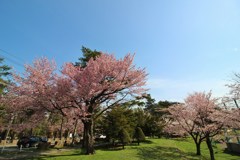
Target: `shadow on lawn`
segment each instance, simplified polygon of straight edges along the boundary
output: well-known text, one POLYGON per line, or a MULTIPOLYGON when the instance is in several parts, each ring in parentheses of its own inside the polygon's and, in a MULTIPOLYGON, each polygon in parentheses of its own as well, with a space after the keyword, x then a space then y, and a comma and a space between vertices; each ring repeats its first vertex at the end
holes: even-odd
POLYGON ((138 151, 138 157, 142 160, 153 160, 151 159, 157 160, 155 159, 162 160, 174 160, 178 159, 191 160, 197 160, 201 159, 203 160, 205 158, 195 155, 195 153, 189 152, 186 153, 179 150, 179 149, 171 147, 164 147, 156 146, 158 147, 153 147, 137 148, 136 146, 136 148, 138 151))
POLYGON ((59 152, 60 153, 50 154, 40 154, 37 156, 35 155, 31 157, 25 157, 25 159, 18 159, 21 160, 45 160, 47 158, 51 158, 55 159, 59 157, 61 157, 63 160, 65 156, 66 158, 67 156, 67 159, 71 157, 79 156, 80 155, 84 155, 84 151, 83 151, 79 149, 80 150, 76 150, 70 154, 62 154, 60 149, 59 152))
POLYGON ((84 155, 84 151, 79 149, 80 150, 76 150, 76 148, 70 148, 66 149, 58 149, 42 150, 30 149, 26 150, 26 149, 21 152, 17 151, 15 151, 0 153, 0 160, 42 160, 46 158, 52 158, 63 157, 67 156, 68 157, 75 156, 84 155), (65 152, 70 152, 70 154, 69 154, 65 152), (65 154, 67 155, 64 155, 65 154))
MULTIPOLYGON (((122 144, 118 143, 120 144, 116 144, 114 145, 111 143, 105 143, 104 145, 100 145, 95 147, 96 150, 109 151, 125 150, 122 148, 122 144)), ((130 147, 128 146, 135 148, 136 146, 136 148, 142 144, 151 144, 155 143, 149 140, 145 140, 145 141, 140 143, 140 145, 138 145, 138 143, 134 141, 131 143, 125 146, 128 147, 130 147)))
POLYGON ((182 142, 192 142, 192 139, 190 139, 185 137, 181 137, 179 138, 167 138, 165 139, 172 140, 182 142))
POLYGON ((155 143, 150 140, 146 140, 142 142, 140 142, 144 144, 144 143, 148 144, 152 144, 155 143))

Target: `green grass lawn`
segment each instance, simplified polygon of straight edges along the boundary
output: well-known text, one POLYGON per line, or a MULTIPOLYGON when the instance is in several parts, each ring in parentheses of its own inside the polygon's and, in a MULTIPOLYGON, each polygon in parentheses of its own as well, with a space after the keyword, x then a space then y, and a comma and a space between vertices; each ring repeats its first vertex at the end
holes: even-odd
MULTIPOLYGON (((23 159, 46 160, 78 160, 76 159, 85 160, 158 160, 156 159, 163 160, 173 160, 177 159, 188 160, 209 160, 209 155, 207 147, 204 142, 201 147, 202 156, 195 156, 195 146, 191 139, 149 139, 149 142, 143 143, 139 146, 136 145, 126 146, 125 151, 119 148, 111 149, 96 149, 96 155, 83 155, 80 149, 64 149, 60 150, 52 149, 46 152, 39 154, 39 152, 35 152, 29 157, 33 158, 25 158, 23 159)), ((216 160, 240 160, 240 155, 232 155, 224 152, 223 146, 218 145, 214 148, 216 160)))

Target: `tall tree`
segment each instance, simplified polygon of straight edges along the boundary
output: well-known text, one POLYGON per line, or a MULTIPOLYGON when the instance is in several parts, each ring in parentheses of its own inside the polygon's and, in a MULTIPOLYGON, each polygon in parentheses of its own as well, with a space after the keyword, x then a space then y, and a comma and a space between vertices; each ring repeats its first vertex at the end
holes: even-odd
POLYGON ((163 101, 155 102, 155 99, 152 98, 150 94, 146 94, 142 95, 141 99, 144 104, 143 105, 145 106, 144 111, 145 111, 144 113, 145 125, 141 126, 141 127, 146 135, 149 136, 156 136, 160 137, 164 134, 163 132, 163 128, 166 124, 166 117, 169 113, 168 114, 167 108, 174 104, 178 104, 178 102, 163 101))
POLYGON ((83 68, 81 67, 77 67, 70 63, 66 64, 63 68, 62 72, 64 76, 68 77, 72 84, 74 89, 75 95, 75 104, 80 110, 85 112, 82 116, 82 121, 84 125, 84 129, 86 144, 86 154, 93 154, 94 152, 93 143, 94 145, 93 132, 93 126, 94 122, 102 113, 116 105, 116 104, 121 102, 129 96, 142 94, 146 90, 142 87, 145 85, 146 73, 144 69, 137 68, 133 65, 133 61, 134 57, 129 54, 122 59, 118 60, 112 55, 106 54, 102 54, 95 59, 92 58, 89 60, 87 66, 83 68), (98 109, 102 106, 101 105, 105 107, 98 111, 98 109))

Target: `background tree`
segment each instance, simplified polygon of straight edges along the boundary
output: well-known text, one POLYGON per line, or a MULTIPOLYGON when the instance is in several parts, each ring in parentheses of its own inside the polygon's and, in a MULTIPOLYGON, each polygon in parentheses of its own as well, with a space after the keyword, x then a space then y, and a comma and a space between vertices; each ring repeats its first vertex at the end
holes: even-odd
POLYGON ((10 132, 10 134, 13 139, 14 135, 14 134, 18 133, 19 135, 23 135, 25 131, 25 135, 33 133, 31 128, 34 128, 41 124, 42 120, 44 116, 43 112, 35 110, 32 109, 32 106, 29 106, 26 102, 28 101, 28 97, 23 96, 19 96, 15 94, 12 94, 12 92, 9 92, 9 88, 8 92, 3 95, 0 100, 2 106, 3 105, 7 107, 5 109, 6 113, 3 118, 7 120, 5 123, 6 126, 2 126, 0 127, 5 127, 5 131, 3 133, 2 137, 7 138, 10 132))
POLYGON ((195 93, 190 95, 185 99, 185 103, 172 106, 168 109, 171 115, 170 116, 173 120, 171 124, 166 127, 169 132, 176 133, 188 133, 193 139, 196 145, 197 155, 201 155, 200 145, 205 139, 209 150, 211 159, 214 160, 214 154, 210 138, 220 133, 224 125, 227 124, 227 120, 228 114, 223 109, 218 106, 217 99, 211 98, 211 92, 207 93, 199 93, 195 93))
MULTIPOLYGON (((71 112, 75 109, 72 104, 72 85, 69 80, 65 77, 56 73, 56 63, 45 58, 41 58, 34 61, 33 65, 25 65, 25 72, 22 76, 18 75, 14 75, 14 79, 17 85, 12 85, 10 88, 10 92, 20 97, 28 97, 25 99, 23 99, 23 102, 28 103, 26 106, 32 106, 31 108, 35 113, 39 114, 52 113, 52 115, 60 115, 61 119, 59 133, 59 137, 61 141, 63 131, 63 127, 64 121, 66 116, 70 114, 73 116, 71 112)), ((79 114, 74 116, 79 118, 79 114)))
POLYGON ((147 124, 146 125, 147 121, 147 120, 150 115, 145 111, 144 110, 143 108, 138 107, 136 108, 131 109, 133 110, 133 112, 135 119, 136 126, 141 128, 145 128, 147 124))
POLYGON ((141 142, 145 140, 145 136, 141 128, 139 127, 137 127, 135 131, 134 138, 137 140, 138 146, 140 143, 141 142))
POLYGON ((168 114, 167 108, 174 104, 178 104, 178 102, 160 101, 156 103, 155 101, 156 100, 152 98, 150 94, 146 94, 142 95, 141 101, 145 104, 143 104, 144 108, 144 114, 145 124, 142 126, 141 127, 145 135, 152 137, 156 136, 161 137, 163 134, 164 136, 163 129, 163 128, 166 124, 166 117, 169 113, 168 114))
MULTIPOLYGON (((240 75, 239 73, 235 73, 233 78, 232 79, 232 83, 225 86, 229 87, 229 94, 225 97, 222 100, 224 107, 228 109, 230 115, 228 120, 229 122, 229 126, 224 130, 226 131, 231 128, 233 131, 237 139, 238 143, 240 143, 240 140, 239 135, 237 130, 239 130, 240 128, 240 108, 239 104, 240 98, 240 75)), ((231 139, 230 138, 226 136, 226 140, 227 142, 231 139)), ((224 133, 227 135, 227 132, 224 133)))
POLYGON ((124 149, 126 144, 130 143, 131 139, 127 131, 126 131, 124 128, 120 130, 119 134, 119 138, 122 144, 123 149, 124 149))
POLYGON ((123 129, 128 133, 130 137, 133 137, 134 131, 135 125, 136 127, 135 118, 133 112, 128 106, 121 106, 123 107, 118 106, 106 112, 103 118, 102 124, 103 126, 103 132, 107 137, 107 139, 112 141, 114 146, 115 142, 115 141, 119 139, 119 132, 123 129))

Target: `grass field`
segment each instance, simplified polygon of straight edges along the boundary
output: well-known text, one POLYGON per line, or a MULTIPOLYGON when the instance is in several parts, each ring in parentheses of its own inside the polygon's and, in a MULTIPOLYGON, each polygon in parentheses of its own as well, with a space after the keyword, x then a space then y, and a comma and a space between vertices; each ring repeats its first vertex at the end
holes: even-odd
MULTIPOLYGON (((209 155, 208 150, 204 142, 201 147, 202 156, 195 156, 195 146, 191 139, 149 139, 149 142, 143 143, 139 146, 135 145, 127 146, 125 150, 119 148, 111 149, 105 149, 101 148, 96 150, 96 155, 83 155, 81 149, 64 149, 58 150, 54 149, 44 152, 34 152, 26 157, 22 156, 22 159, 46 160, 79 160, 77 159, 84 160, 173 160, 177 159, 188 160, 209 160, 209 155)), ((224 152, 223 146, 219 144, 214 148, 216 160, 240 160, 240 155, 229 154, 224 152)))

